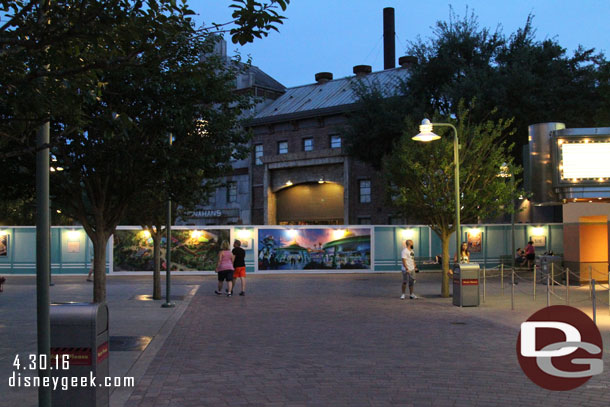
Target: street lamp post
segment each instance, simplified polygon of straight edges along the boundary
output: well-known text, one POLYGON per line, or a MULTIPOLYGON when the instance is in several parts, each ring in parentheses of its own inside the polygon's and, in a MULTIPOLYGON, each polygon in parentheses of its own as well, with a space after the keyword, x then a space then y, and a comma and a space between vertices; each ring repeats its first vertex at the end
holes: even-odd
MULTIPOLYGON (((511 264, 513 272, 515 269, 515 259, 516 255, 515 242, 515 207, 514 196, 511 200, 512 209, 511 212, 511 249, 512 259, 511 264)), ((508 164, 504 163, 500 168, 500 174, 497 175, 504 178, 510 177, 511 194, 513 194, 515 189, 515 184, 514 175, 512 170, 508 164)))
MULTIPOLYGON (((175 304, 171 302, 171 219, 172 211, 171 196, 169 186, 168 184, 167 187, 168 198, 167 200, 166 233, 166 302, 162 304, 162 308, 171 308, 175 306, 175 304)), ((170 132, 169 137, 169 142, 170 148, 172 145, 173 136, 170 132)), ((169 183, 169 176, 168 181, 169 183)))
POLYGON ((433 126, 443 126, 452 128, 454 132, 454 153, 455 175, 454 173, 455 181, 455 219, 456 241, 456 255, 459 263, 460 259, 461 240, 460 219, 460 201, 459 178, 459 146, 457 129, 451 123, 432 123, 427 119, 423 119, 419 127, 420 133, 411 138, 417 141, 427 142, 437 140, 442 138, 433 132, 433 126))

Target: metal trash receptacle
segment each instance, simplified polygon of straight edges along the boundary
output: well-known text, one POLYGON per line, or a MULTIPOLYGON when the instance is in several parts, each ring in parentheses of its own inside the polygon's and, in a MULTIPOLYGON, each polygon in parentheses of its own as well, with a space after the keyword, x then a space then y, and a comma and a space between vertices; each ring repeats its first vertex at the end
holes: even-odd
POLYGON ((60 383, 70 383, 67 390, 61 386, 52 391, 52 407, 72 407, 76 404, 80 406, 93 407, 109 406, 109 387, 104 386, 105 378, 109 376, 109 351, 108 308, 105 303, 60 303, 51 305, 50 310, 51 336, 51 356, 52 364, 51 377, 57 377, 60 383), (69 368, 65 370, 63 362, 68 358, 69 368), (72 386, 76 379, 77 378, 78 386, 72 386), (93 387, 91 378, 96 379, 93 387))
MULTIPOLYGON (((551 273, 551 267, 555 268, 554 269, 554 279, 557 280, 561 274, 562 270, 562 257, 554 255, 541 255, 539 257, 540 263, 541 277, 545 279, 548 274, 551 273)), ((546 281, 543 282, 546 283, 546 281)))
POLYGON ((479 306, 480 302, 479 287, 479 277, 480 267, 478 263, 461 263, 454 266, 453 281, 453 305, 462 307, 467 306, 479 306))

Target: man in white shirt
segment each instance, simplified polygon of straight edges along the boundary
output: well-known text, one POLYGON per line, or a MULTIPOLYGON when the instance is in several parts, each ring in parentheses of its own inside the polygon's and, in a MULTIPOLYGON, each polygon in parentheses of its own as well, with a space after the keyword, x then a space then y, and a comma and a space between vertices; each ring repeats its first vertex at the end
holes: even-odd
POLYGON ((416 269, 415 256, 413 249, 413 240, 406 240, 406 246, 401 253, 403 282, 402 283, 402 292, 401 299, 406 299, 406 293, 405 295, 407 283, 409 287, 410 299, 417 299, 418 297, 413 293, 414 289, 414 284, 415 280, 414 275, 416 269))

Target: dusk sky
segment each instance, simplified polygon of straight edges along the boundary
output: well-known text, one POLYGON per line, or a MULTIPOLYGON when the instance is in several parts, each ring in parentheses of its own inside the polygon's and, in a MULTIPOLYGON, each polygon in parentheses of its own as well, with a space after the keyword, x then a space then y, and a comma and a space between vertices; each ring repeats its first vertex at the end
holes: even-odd
MULTIPOLYGON (((580 44, 588 48, 594 48, 607 54, 610 49, 608 22, 610 15, 610 0, 516 0, 506 1, 482 0, 460 1, 435 0, 419 1, 395 0, 378 1, 364 0, 292 0, 285 14, 287 18, 279 31, 244 47, 233 45, 227 35, 229 54, 238 49, 243 57, 252 56, 253 63, 287 87, 302 85, 314 82, 314 73, 324 71, 333 72, 335 79, 352 75, 352 66, 360 64, 372 65, 374 71, 383 69, 382 12, 383 7, 395 7, 396 23, 396 57, 404 55, 407 44, 418 36, 428 38, 436 21, 449 19, 450 4, 460 17, 465 15, 467 6, 478 16, 480 26, 494 29, 500 24, 505 35, 512 33, 524 25, 529 13, 533 14, 538 39, 556 38, 560 44, 571 52, 580 44)), ((198 14, 197 21, 223 23, 231 20, 230 2, 223 0, 194 0, 189 3, 198 14)))

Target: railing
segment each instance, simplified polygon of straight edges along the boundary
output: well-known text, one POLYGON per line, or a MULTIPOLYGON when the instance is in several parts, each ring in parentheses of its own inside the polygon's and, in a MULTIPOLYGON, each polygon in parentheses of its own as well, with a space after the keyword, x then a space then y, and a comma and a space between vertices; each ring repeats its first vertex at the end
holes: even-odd
MULTIPOLYGON (((588 298, 582 298, 578 295, 570 300, 570 281, 580 280, 581 276, 566 267, 556 267, 555 263, 550 263, 548 273, 541 273, 539 264, 532 269, 506 267, 502 264, 492 268, 483 267, 481 272, 482 280, 482 302, 485 303, 487 295, 487 280, 499 278, 501 295, 505 295, 505 279, 509 278, 511 301, 511 310, 515 309, 516 292, 532 297, 532 301, 536 301, 537 292, 540 284, 544 284, 546 289, 546 306, 553 306, 553 299, 559 300, 563 304, 570 305, 571 300, 573 305, 580 305, 590 302, 593 322, 597 323, 597 306, 600 301, 608 310, 610 316, 610 283, 601 284, 592 277, 601 273, 594 266, 590 265, 588 271, 589 280, 588 289, 588 298), (599 291, 606 292, 599 296, 599 291)), ((607 273, 609 283, 610 281, 610 269, 607 273)))

